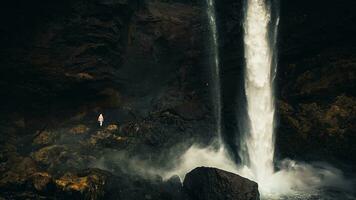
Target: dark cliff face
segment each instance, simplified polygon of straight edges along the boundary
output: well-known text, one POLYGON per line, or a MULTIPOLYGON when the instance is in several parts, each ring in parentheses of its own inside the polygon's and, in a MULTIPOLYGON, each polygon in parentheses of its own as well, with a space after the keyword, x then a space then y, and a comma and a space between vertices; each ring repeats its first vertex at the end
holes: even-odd
MULTIPOLYGON (((200 4, 188 1, 95 1, 69 1, 47 2, 38 0, 30 2, 20 1, 8 3, 1 8, 1 46, 0 62, 1 110, 4 116, 0 121, 1 136, 0 141, 0 196, 19 198, 23 196, 35 198, 39 195, 46 195, 67 189, 71 191, 78 185, 87 184, 102 185, 102 172, 90 172, 76 175, 75 171, 79 171, 89 167, 100 167, 102 158, 105 166, 116 174, 122 172, 144 167, 119 157, 123 154, 125 158, 139 157, 151 166, 168 167, 167 157, 174 159, 188 146, 194 142, 207 144, 214 138, 209 87, 209 69, 204 60, 207 53, 205 43, 209 30, 206 25, 205 14, 200 4), (100 112, 104 114, 104 128, 99 128, 96 120, 100 112), (184 143, 172 156, 170 149, 184 143)), ((130 189, 135 190, 142 177, 128 177, 129 181, 136 181, 130 189)), ((155 184, 152 187, 160 191, 159 185, 155 184)), ((93 187, 78 189, 92 191, 93 187)), ((142 198, 146 194, 136 194, 142 198)), ((101 195, 93 191, 94 195, 101 195)))
MULTIPOLYGON (((202 48, 202 37, 197 37, 197 31, 201 31, 201 12, 198 7, 183 4, 167 3, 146 3, 139 1, 78 1, 51 3, 36 1, 29 3, 20 1, 3 7, 2 18, 2 74, 1 85, 5 90, 1 91, 4 96, 23 101, 19 104, 29 106, 21 98, 33 98, 33 100, 50 101, 56 98, 79 98, 80 102, 85 97, 97 97, 100 92, 108 88, 120 90, 123 95, 142 96, 157 92, 168 85, 173 86, 184 79, 191 65, 197 65, 195 73, 199 73, 200 67, 197 59, 202 48)), ((178 83, 183 87, 185 83, 178 83)))
MULTIPOLYGON (((106 0, 46 1, 19 1, 2 4, 0 15, 0 88, 2 117, 0 121, 1 136, 0 161, 5 163, 0 169, 11 177, 30 166, 32 173, 44 170, 51 175, 61 176, 68 168, 83 169, 108 151, 125 150, 130 156, 139 154, 156 165, 165 165, 165 160, 158 156, 177 144, 208 143, 214 138, 212 105, 209 87, 208 40, 209 30, 207 23, 204 2, 192 0, 150 1, 135 0, 125 1, 106 0), (104 130, 98 129, 96 121, 98 113, 104 113, 106 126, 104 130), (14 163, 20 166, 12 170, 14 163)), ((281 0, 278 45, 279 60, 276 87, 278 112, 277 139, 278 156, 305 159, 329 159, 337 158, 347 161, 355 161, 352 156, 355 152, 355 134, 356 99, 355 94, 356 60, 354 15, 353 10, 356 6, 353 1, 293 1, 281 0)), ((236 153, 240 126, 236 113, 244 113, 243 69, 244 63, 242 19, 243 15, 243 1, 229 0, 218 0, 216 5, 220 50, 224 129, 226 141, 231 149, 236 153)))
POLYGON ((95 96, 98 91, 108 85, 115 85, 118 80, 116 74, 121 65, 127 41, 127 34, 128 26, 134 11, 139 8, 139 3, 134 1, 127 3, 114 3, 110 1, 91 1, 87 2, 81 1, 48 2, 40 1, 28 2, 21 1, 11 3, 2 7, 2 58, 2 94, 15 100, 20 100, 19 104, 29 106, 36 101, 47 102, 54 98, 71 97, 75 99, 82 96, 95 96), (23 101, 23 98, 30 98, 33 102, 23 101))
POLYGON ((237 152, 239 140, 239 129, 242 125, 237 118, 242 114, 245 113, 244 107, 245 103, 244 94, 244 81, 243 77, 244 63, 243 38, 243 28, 242 24, 243 14, 243 1, 223 0, 216 2, 217 17, 219 33, 219 43, 221 70, 223 109, 223 120, 225 140, 234 156, 237 161, 239 160, 237 152))
POLYGON ((52 2, 36 1, 30 3, 22 1, 10 3, 2 8, 1 51, 1 94, 2 98, 1 109, 11 114, 9 120, 24 120, 27 128, 34 132, 42 126, 55 126, 78 113, 86 112, 92 115, 91 122, 95 121, 95 114, 106 111, 108 120, 113 121, 117 119, 122 123, 130 122, 152 117, 153 113, 165 113, 182 121, 201 121, 209 118, 210 107, 209 89, 207 85, 210 77, 203 58, 205 53, 205 36, 208 30, 205 24, 205 14, 197 3, 185 2, 101 1, 77 1, 52 2))
POLYGON ((352 122, 355 118, 355 76, 356 70, 355 55, 356 51, 355 47, 356 41, 354 36, 356 32, 355 26, 352 25, 356 18, 353 10, 356 6, 355 1, 341 1, 337 3, 330 1, 314 1, 310 2, 304 1, 281 1, 281 10, 279 42, 279 60, 277 86, 279 100, 277 104, 279 109, 279 125, 277 141, 277 146, 282 154, 297 157, 302 157, 312 159, 322 159, 328 157, 337 157, 347 161, 355 161, 349 152, 355 152, 354 144, 356 136, 355 128, 352 122))
MULTIPOLYGON (((113 1, 79 1, 50 2, 40 1, 27 2, 23 1, 12 2, 1 7, 1 58, 0 62, 1 108, 3 115, 0 122, 1 135, 0 144, 1 175, 5 189, 17 179, 12 176, 25 168, 12 169, 11 166, 26 162, 34 165, 32 172, 44 171, 59 176, 71 169, 81 169, 89 167, 94 161, 115 151, 125 151, 127 156, 140 156, 155 165, 162 166, 167 165, 166 158, 159 162, 161 154, 165 158, 170 155, 167 150, 183 142, 188 146, 193 142, 208 143, 213 137, 209 88, 207 87, 209 72, 204 62, 205 46, 205 37, 209 29, 205 26, 205 14, 197 3, 187 2, 171 2, 113 1), (101 112, 105 116, 105 128, 99 129, 96 120, 101 112)), ((185 149, 180 147, 175 156, 179 155, 185 149)), ((29 174, 24 174, 25 179, 29 178, 29 174)))

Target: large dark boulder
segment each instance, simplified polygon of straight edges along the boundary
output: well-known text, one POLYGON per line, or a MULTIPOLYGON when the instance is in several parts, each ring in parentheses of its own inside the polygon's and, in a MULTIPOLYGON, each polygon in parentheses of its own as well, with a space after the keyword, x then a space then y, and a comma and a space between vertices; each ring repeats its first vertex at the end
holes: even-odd
POLYGON ((195 169, 187 174, 184 180, 183 186, 186 191, 192 199, 197 200, 259 200, 258 184, 254 182, 235 174, 215 168, 200 167, 195 169))

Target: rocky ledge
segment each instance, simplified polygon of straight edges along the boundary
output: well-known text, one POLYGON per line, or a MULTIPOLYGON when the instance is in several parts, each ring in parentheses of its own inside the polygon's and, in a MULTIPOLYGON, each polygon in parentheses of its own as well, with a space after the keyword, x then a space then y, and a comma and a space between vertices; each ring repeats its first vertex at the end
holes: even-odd
POLYGON ((199 167, 187 174, 183 186, 178 176, 174 176, 167 180, 163 180, 159 176, 153 177, 143 177, 131 174, 119 173, 114 174, 100 169, 88 169, 79 171, 67 172, 58 176, 54 176, 47 172, 41 171, 30 158, 21 158, 16 168, 2 175, 0 181, 0 199, 83 199, 88 200, 115 199, 130 200, 134 199, 151 200, 151 199, 160 200, 259 200, 258 184, 235 174, 214 168, 199 167))

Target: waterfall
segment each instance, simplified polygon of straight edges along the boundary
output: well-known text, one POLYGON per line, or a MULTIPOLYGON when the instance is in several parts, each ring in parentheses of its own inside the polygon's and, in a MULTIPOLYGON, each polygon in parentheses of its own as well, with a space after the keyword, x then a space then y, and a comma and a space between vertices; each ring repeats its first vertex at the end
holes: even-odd
POLYGON ((220 143, 221 141, 221 101, 220 80, 219 57, 218 37, 216 21, 215 7, 215 3, 214 0, 206 0, 207 6, 207 13, 209 24, 211 38, 210 41, 211 63, 210 61, 212 75, 211 80, 212 78, 212 86, 211 84, 212 91, 214 111, 214 115, 216 122, 216 132, 218 135, 220 143))
POLYGON ((240 155, 242 159, 242 165, 236 165, 235 161, 231 158, 221 139, 221 106, 218 37, 216 24, 214 0, 207 0, 207 13, 209 18, 210 38, 210 51, 211 83, 212 97, 216 122, 216 131, 219 137, 219 146, 201 147, 197 145, 193 145, 180 157, 179 162, 172 170, 158 173, 167 179, 173 175, 178 174, 183 180, 187 173, 196 167, 203 166, 215 167, 241 175, 257 182, 262 199, 287 199, 283 197, 299 197, 295 199, 306 199, 315 194, 319 193, 321 187, 350 188, 350 183, 345 181, 341 171, 326 164, 315 163, 311 164, 303 163, 287 159, 275 162, 278 170, 274 171, 274 133, 275 107, 273 87, 273 81, 276 70, 276 47, 277 30, 279 21, 278 10, 272 13, 272 8, 268 3, 276 0, 246 0, 245 8, 244 27, 245 31, 244 38, 245 62, 245 87, 247 107, 247 113, 244 121, 249 121, 242 130, 240 155))
MULTIPOLYGON (((249 169, 253 175, 254 179, 259 183, 268 179, 274 172, 273 162, 274 158, 274 129, 275 107, 273 92, 273 78, 275 70, 274 53, 275 37, 271 35, 270 31, 271 19, 271 9, 265 0, 246 0, 244 23, 244 37, 245 59, 245 88, 247 104, 247 115, 249 123, 245 131, 245 135, 243 141, 245 152, 241 154, 243 162, 249 169)), ((271 29, 273 34, 275 29, 271 29)))
POLYGON ((285 199, 285 197, 299 197, 295 199, 307 199, 311 195, 318 194, 320 188, 327 187, 342 188, 340 189, 350 188, 350 183, 345 181, 341 171, 326 164, 315 163, 308 164, 287 159, 275 162, 278 170, 274 171, 274 133, 275 107, 273 87, 273 80, 276 73, 276 42, 279 19, 277 10, 268 3, 276 0, 246 0, 244 22, 244 39, 245 61, 246 65, 244 83, 246 95, 247 111, 243 121, 249 121, 242 129, 240 152, 242 163, 238 166, 230 156, 222 141, 221 128, 221 104, 219 66, 218 37, 216 24, 214 0, 207 0, 207 13, 209 18, 210 38, 210 51, 211 83, 212 97, 216 122, 216 131, 219 137, 219 146, 200 147, 199 145, 193 145, 180 157, 179 162, 173 169, 159 174, 168 179, 177 173, 183 180, 187 173, 196 167, 203 166, 215 167, 241 175, 257 182, 262 199, 285 199))
POLYGON ((319 188, 331 186, 344 190, 350 186, 350 183, 344 179, 341 171, 326 164, 310 164, 302 163, 287 159, 276 162, 278 166, 278 171, 274 171, 274 137, 275 109, 273 81, 276 73, 276 48, 277 32, 279 21, 278 10, 272 11, 275 5, 269 4, 272 2, 276 3, 276 0, 246 0, 245 9, 244 24, 245 78, 245 88, 247 108, 247 114, 246 116, 248 123, 245 127, 244 134, 242 138, 240 154, 244 165, 240 168, 239 173, 258 182, 260 192, 265 199, 273 199, 283 196, 297 196, 302 197, 303 195, 316 194, 319 188))

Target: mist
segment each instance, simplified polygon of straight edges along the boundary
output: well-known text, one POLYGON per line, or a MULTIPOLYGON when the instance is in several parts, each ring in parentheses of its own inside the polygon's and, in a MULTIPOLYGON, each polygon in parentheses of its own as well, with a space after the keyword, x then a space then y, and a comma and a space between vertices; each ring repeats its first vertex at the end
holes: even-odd
MULTIPOLYGON (((202 147, 198 145, 194 145, 189 148, 177 159, 169 159, 169 155, 176 151, 172 150, 166 154, 167 167, 160 168, 152 166, 149 161, 136 156, 132 157, 127 156, 124 152, 111 152, 94 162, 91 167, 94 167, 110 171, 114 171, 112 167, 118 167, 126 173, 133 173, 141 176, 145 178, 151 178, 159 176, 165 181, 173 176, 178 175, 183 182, 186 174, 195 168, 203 166, 208 167, 213 167, 234 173, 255 181, 256 180, 251 170, 246 166, 242 166, 235 163, 229 155, 229 153, 223 145, 219 148, 215 148, 211 146, 206 147, 202 147)), ((352 181, 346 179, 342 171, 327 163, 321 162, 317 162, 307 163, 295 161, 288 159, 277 162, 276 167, 276 172, 269 177, 263 180, 258 182, 260 191, 262 198, 275 199, 291 196, 305 197, 310 197, 314 195, 318 195, 322 189, 331 189, 339 191, 351 192, 353 185, 352 181)))

